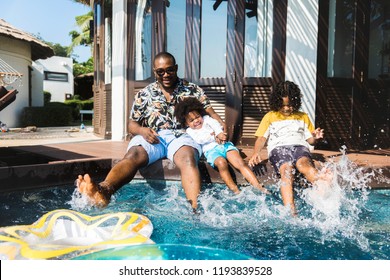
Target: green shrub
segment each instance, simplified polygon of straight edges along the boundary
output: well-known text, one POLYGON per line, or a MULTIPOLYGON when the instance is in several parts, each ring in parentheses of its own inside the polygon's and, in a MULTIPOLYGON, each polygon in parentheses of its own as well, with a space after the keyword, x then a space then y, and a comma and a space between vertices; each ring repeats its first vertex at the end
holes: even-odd
POLYGON ((93 110, 94 105, 94 101, 92 100, 83 100, 82 103, 82 110, 93 110))
POLYGON ((44 99, 44 106, 47 104, 51 101, 51 93, 47 91, 43 91, 44 99))
POLYGON ((72 99, 70 100, 66 100, 64 104, 66 106, 72 109, 72 114, 73 120, 75 120, 79 119, 79 112, 82 108, 81 101, 76 99, 72 99))
POLYGON ((44 107, 59 107, 63 108, 68 107, 67 105, 61 102, 50 102, 44 107))
POLYGON ((63 126, 70 125, 73 119, 72 116, 72 109, 59 102, 52 102, 51 105, 43 107, 27 107, 23 108, 22 115, 22 126, 37 126, 44 127, 59 126, 63 126), (60 103, 58 104, 52 104, 54 103, 60 103))
POLYGON ((76 120, 80 119, 80 110, 93 110, 93 100, 83 100, 71 99, 73 100, 69 100, 65 101, 65 105, 66 105, 72 108, 72 111, 73 119, 76 120))

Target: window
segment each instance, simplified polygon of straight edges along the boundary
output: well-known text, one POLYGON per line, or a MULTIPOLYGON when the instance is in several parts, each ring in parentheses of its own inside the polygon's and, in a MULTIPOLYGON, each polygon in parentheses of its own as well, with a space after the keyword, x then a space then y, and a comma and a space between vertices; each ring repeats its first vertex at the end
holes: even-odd
POLYGON ((176 62, 178 66, 178 77, 184 77, 185 55, 185 39, 186 9, 186 1, 170 1, 170 5, 166 8, 167 32, 167 51, 174 55, 176 62))
POLYGON ((259 0, 257 1, 247 1, 246 6, 245 29, 244 76, 247 77, 271 77, 272 46, 273 22, 273 0, 259 0))
POLYGON ((223 1, 214 10, 214 1, 203 1, 202 4, 201 16, 202 20, 201 31, 201 77, 205 78, 212 77, 226 77, 226 53, 227 31, 227 2, 223 1))
POLYGON ((96 49, 94 59, 95 69, 98 71, 95 71, 95 79, 97 84, 99 85, 101 81, 100 60, 100 49, 101 45, 100 41, 101 15, 101 4, 99 3, 95 3, 94 13, 95 31, 95 40, 96 44, 95 49, 96 49))
POLYGON ((369 67, 369 78, 374 78, 375 79, 379 78, 388 79, 390 78, 390 6, 388 0, 376 0, 371 2, 370 24, 369 67))
POLYGON ((68 73, 52 72, 48 71, 44 71, 44 79, 50 81, 68 82, 68 73))
POLYGON ((352 78, 353 51, 355 22, 355 11, 354 0, 349 0, 341 1, 331 0, 329 6, 329 22, 328 57, 328 67, 327 71, 328 77, 348 78, 352 78))
POLYGON ((112 24, 111 19, 112 15, 112 2, 111 0, 107 0, 105 1, 104 12, 104 34, 105 43, 104 54, 104 80, 105 84, 111 84, 112 74, 112 37, 111 39, 112 31, 112 27, 111 29, 112 24))
POLYGON ((151 0, 138 0, 136 11, 135 34, 135 80, 145 80, 151 77, 151 68, 152 60, 151 56, 152 42, 151 43, 152 35, 152 21, 151 4, 151 0))

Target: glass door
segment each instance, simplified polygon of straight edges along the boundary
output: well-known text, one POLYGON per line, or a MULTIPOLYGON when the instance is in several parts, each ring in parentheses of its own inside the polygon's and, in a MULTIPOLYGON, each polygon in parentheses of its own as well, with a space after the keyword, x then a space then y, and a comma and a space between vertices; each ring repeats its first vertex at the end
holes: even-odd
POLYGON ((156 53, 165 50, 175 55, 178 66, 178 76, 200 85, 209 97, 213 107, 227 124, 230 140, 238 144, 247 143, 245 139, 255 142, 254 133, 262 117, 268 110, 268 97, 273 79, 284 79, 285 30, 287 9, 287 0, 276 1, 270 0, 238 0, 234 1, 222 0, 167 0, 163 1, 137 0, 130 3, 128 10, 130 15, 128 24, 133 36, 129 41, 130 65, 129 73, 134 82, 129 82, 129 101, 135 92, 153 80, 151 68, 152 59, 156 53), (281 17, 276 19, 274 15, 281 17))
POLYGON ((253 1, 245 1, 244 12, 242 15, 243 27, 242 31, 243 37, 243 65, 239 73, 242 78, 238 81, 243 85, 241 90, 243 96, 241 101, 242 105, 242 122, 240 144, 252 144, 256 141, 254 134, 262 118, 269 110, 268 99, 273 81, 284 79, 285 45, 285 33, 284 28, 286 24, 287 8, 287 1, 259 0, 253 1))
POLYGON ((367 79, 365 79, 364 89, 367 93, 367 98, 366 105, 372 125, 368 135, 370 146, 375 149, 384 149, 389 148, 390 144, 388 140, 390 137, 389 129, 390 111, 390 2, 387 0, 372 0, 369 7, 369 11, 368 32, 369 30, 368 54, 367 79))
POLYGON ((385 53, 380 55, 381 51, 386 45, 386 34, 385 30, 389 14, 389 6, 388 1, 382 0, 365 1, 361 0, 329 0, 320 2, 319 40, 318 61, 317 98, 317 125, 325 129, 327 137, 327 143, 323 148, 340 149, 343 144, 352 149, 361 149, 374 148, 386 132, 377 134, 388 122, 388 94, 389 88, 385 81, 387 76, 386 57, 385 53), (384 113, 385 117, 378 117, 378 111, 384 113))

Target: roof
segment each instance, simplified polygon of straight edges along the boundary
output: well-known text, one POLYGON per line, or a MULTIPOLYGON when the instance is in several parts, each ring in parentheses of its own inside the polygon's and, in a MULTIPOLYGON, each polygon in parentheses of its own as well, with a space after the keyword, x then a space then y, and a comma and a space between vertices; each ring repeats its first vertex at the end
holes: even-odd
POLYGON ((94 73, 92 72, 93 73, 89 73, 81 74, 73 78, 76 79, 91 78, 95 77, 94 76, 94 73))
POLYGON ((27 42, 31 45, 31 57, 33 61, 40 59, 45 59, 54 55, 54 52, 52 48, 38 39, 28 33, 18 29, 8 23, 2 19, 0 19, 0 35, 27 42))
POLYGON ((89 5, 92 6, 93 5, 93 1, 89 0, 79 0, 81 1, 77 1, 85 5, 89 5))

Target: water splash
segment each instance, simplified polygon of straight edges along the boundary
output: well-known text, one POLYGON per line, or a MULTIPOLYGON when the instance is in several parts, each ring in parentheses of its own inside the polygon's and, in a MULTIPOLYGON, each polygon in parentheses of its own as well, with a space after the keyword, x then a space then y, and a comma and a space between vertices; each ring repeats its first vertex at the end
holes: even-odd
POLYGON ((312 188, 304 189, 300 194, 303 201, 306 214, 300 221, 304 224, 313 226, 321 232, 321 238, 323 242, 330 238, 341 236, 350 240, 358 243, 363 250, 369 250, 369 243, 367 239, 361 231, 362 222, 360 219, 360 215, 366 204, 368 197, 370 185, 374 176, 374 171, 368 172, 362 167, 357 166, 354 162, 350 161, 346 155, 346 148, 345 146, 339 151, 342 153, 339 161, 330 160, 324 164, 324 169, 331 170, 333 174, 333 179, 330 186, 317 186, 312 188))
MULTIPOLYGON (((346 155, 346 149, 342 149, 339 160, 330 160, 324 163, 323 169, 332 170, 334 175, 331 187, 327 189, 296 187, 296 202, 299 213, 298 218, 292 218, 289 209, 282 204, 277 185, 267 186, 275 195, 265 195, 253 187, 241 187, 241 194, 235 195, 222 184, 214 184, 204 187, 199 199, 199 215, 193 215, 190 205, 186 199, 180 182, 150 183, 136 180, 122 188, 115 196, 115 203, 110 203, 104 211, 130 211, 142 214, 150 218, 154 226, 153 240, 158 243, 193 244, 231 250, 250 255, 260 259, 315 259, 330 255, 335 256, 334 251, 343 252, 340 258, 350 258, 352 254, 346 247, 358 251, 358 257, 366 257, 372 255, 372 243, 368 238, 367 221, 364 217, 367 213, 365 207, 369 194, 369 185, 375 175, 350 161, 346 155)), ((88 212, 98 211, 90 207, 88 200, 76 191, 70 203, 73 209, 84 209, 88 212)))
POLYGON ((93 207, 89 198, 85 195, 81 193, 75 188, 72 194, 71 199, 71 200, 66 203, 69 204, 71 208, 71 209, 79 211, 85 210, 89 210, 93 207))
POLYGON ((317 239, 322 244, 328 240, 337 240, 341 237, 357 244, 364 252, 369 250, 369 242, 361 230, 362 224, 360 217, 368 197, 370 184, 375 175, 373 171, 369 172, 348 159, 345 146, 341 150, 341 156, 338 161, 330 160, 323 164, 323 170, 331 170, 333 177, 331 186, 318 186, 306 188, 298 187, 296 201, 299 212, 299 217, 294 219, 290 216, 289 209, 283 206, 280 201, 261 194, 251 187, 246 188, 238 195, 234 195, 223 186, 217 186, 212 189, 208 189, 201 195, 199 200, 202 207, 202 213, 199 220, 203 223, 216 228, 260 228, 271 226, 277 231, 287 233, 287 228, 294 227, 293 232, 309 228, 313 231, 312 237, 317 239))
MULTIPOLYGON (((90 198, 86 195, 81 193, 75 188, 71 196, 71 197, 70 201, 67 201, 67 204, 70 205, 70 208, 77 211, 85 211, 90 210, 95 208, 94 204, 93 203, 90 198)), ((114 195, 110 198, 113 203, 115 200, 115 195, 114 195)))

